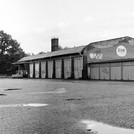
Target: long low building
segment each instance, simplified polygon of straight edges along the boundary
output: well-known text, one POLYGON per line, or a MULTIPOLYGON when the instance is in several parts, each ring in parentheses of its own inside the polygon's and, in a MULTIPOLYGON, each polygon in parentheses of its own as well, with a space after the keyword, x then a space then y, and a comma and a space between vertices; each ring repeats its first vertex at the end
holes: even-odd
POLYGON ((19 67, 19 70, 23 70, 28 73, 28 77, 31 78, 47 78, 68 79, 80 79, 101 80, 134 80, 134 39, 130 37, 126 36, 126 37, 117 38, 103 41, 94 42, 84 46, 76 47, 71 48, 63 50, 58 50, 58 39, 54 37, 51 41, 51 48, 52 52, 45 53, 32 56, 25 57, 21 59, 16 63, 19 67))
POLYGON ((81 79, 85 77, 84 70, 84 64, 86 61, 84 63, 83 51, 85 47, 85 46, 70 48, 63 50, 58 50, 58 40, 59 39, 55 38, 51 40, 52 44, 52 52, 45 53, 32 56, 25 57, 19 60, 16 64, 20 65, 19 66, 19 70, 25 70, 29 73, 28 77, 33 78, 58 78, 73 79, 73 78, 77 79, 81 79))

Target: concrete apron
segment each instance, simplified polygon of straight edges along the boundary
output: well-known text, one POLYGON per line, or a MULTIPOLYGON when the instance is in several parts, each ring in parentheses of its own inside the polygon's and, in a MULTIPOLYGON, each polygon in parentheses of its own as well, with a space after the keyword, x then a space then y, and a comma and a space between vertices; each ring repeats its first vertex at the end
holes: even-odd
POLYGON ((86 125, 86 131, 91 132, 93 133, 91 134, 134 134, 134 130, 132 129, 128 129, 117 127, 112 126, 102 123, 90 120, 81 120, 80 123, 82 123, 86 125))

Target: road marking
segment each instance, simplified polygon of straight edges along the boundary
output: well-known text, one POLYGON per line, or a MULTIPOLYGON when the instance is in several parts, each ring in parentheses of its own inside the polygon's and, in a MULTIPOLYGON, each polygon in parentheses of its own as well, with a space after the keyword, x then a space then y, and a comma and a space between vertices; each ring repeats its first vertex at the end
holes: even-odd
POLYGON ((26 104, 10 104, 4 105, 0 105, 0 108, 15 107, 40 107, 47 106, 49 104, 37 103, 30 103, 26 104))
POLYGON ((99 122, 88 120, 81 120, 80 122, 86 125, 86 130, 92 132, 94 134, 134 134, 134 130, 132 129, 128 129, 116 127, 105 124, 99 122))

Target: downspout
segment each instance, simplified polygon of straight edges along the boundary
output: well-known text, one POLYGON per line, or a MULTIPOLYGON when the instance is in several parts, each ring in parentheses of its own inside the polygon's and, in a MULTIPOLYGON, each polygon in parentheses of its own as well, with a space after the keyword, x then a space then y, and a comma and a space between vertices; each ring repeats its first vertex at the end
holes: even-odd
POLYGON ((83 57, 83 54, 82 56, 81 52, 78 53, 83 57))
POLYGON ((87 63, 85 63, 86 61, 83 54, 81 52, 83 51, 79 52, 80 55, 83 59, 83 64, 82 77, 83 79, 87 79, 87 63))

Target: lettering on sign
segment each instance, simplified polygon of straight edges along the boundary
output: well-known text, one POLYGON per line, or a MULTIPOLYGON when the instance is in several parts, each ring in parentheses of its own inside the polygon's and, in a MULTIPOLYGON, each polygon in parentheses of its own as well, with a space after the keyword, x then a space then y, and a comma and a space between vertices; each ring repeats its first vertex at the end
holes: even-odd
POLYGON ((102 59, 103 55, 104 54, 98 53, 90 53, 89 56, 91 59, 102 59))
POLYGON ((127 52, 126 48, 123 46, 118 46, 116 50, 117 55, 121 57, 122 57, 126 56, 127 52))

